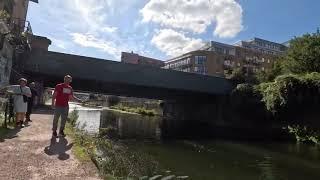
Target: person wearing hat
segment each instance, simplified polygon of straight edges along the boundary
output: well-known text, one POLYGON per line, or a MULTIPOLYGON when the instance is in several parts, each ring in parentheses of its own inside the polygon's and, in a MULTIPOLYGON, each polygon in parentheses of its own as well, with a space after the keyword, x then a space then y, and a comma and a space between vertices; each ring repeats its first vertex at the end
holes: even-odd
POLYGON ((27 111, 27 105, 28 97, 31 97, 31 92, 30 88, 26 86, 27 82, 28 81, 24 78, 20 78, 22 79, 19 79, 19 85, 14 85, 8 86, 4 88, 9 93, 13 94, 14 102, 14 110, 16 114, 16 125, 20 127, 24 127, 23 121, 25 117, 25 115, 27 111))

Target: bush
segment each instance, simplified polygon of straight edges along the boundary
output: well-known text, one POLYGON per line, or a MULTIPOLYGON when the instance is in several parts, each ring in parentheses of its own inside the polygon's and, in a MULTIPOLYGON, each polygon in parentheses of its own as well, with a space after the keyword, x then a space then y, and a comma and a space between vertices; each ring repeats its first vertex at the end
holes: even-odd
POLYGON ((268 110, 275 113, 287 108, 292 107, 299 105, 313 105, 318 104, 318 98, 320 94, 320 73, 312 73, 301 76, 291 74, 287 75, 278 76, 274 82, 260 84, 257 89, 259 90, 263 97, 262 100, 265 104, 268 110))
POLYGON ((320 133, 315 130, 312 129, 305 126, 303 127, 299 125, 291 125, 293 126, 288 126, 287 129, 290 134, 293 134, 298 142, 311 143, 316 144, 320 144, 320 133))
POLYGON ((118 104, 119 104, 119 103, 121 99, 117 96, 108 96, 107 100, 108 104, 108 106, 114 106, 118 104))
POLYGON ((68 117, 69 122, 72 126, 73 127, 77 126, 76 125, 77 120, 79 116, 78 113, 78 112, 76 109, 69 114, 69 119, 68 117))

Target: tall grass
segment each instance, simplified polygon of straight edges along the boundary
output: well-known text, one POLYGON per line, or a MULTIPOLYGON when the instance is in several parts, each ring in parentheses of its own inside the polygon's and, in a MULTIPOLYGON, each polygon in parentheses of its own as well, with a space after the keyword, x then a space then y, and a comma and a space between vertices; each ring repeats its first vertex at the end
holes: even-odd
POLYGON ((85 160, 89 158, 94 162, 99 170, 100 174, 106 179, 119 179, 138 178, 144 176, 149 176, 154 175, 158 168, 158 164, 151 155, 144 153, 138 152, 135 150, 131 149, 123 143, 115 141, 106 137, 104 133, 95 136, 91 136, 86 133, 82 130, 75 128, 78 115, 77 111, 73 111, 75 112, 70 113, 69 122, 67 126, 66 133, 73 138, 74 142, 74 152, 76 156, 80 159, 85 160))

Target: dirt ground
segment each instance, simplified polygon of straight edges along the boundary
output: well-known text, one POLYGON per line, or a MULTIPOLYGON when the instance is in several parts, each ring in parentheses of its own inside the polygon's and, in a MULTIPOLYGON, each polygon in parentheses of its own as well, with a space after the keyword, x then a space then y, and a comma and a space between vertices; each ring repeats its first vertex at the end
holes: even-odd
POLYGON ((68 179, 82 179, 93 180, 100 179, 96 168, 92 162, 80 162, 76 159, 71 150, 73 145, 71 140, 68 137, 52 138, 52 116, 46 112, 39 111, 31 116, 33 122, 30 123, 27 127, 20 129, 16 129, 12 131, 4 138, 0 139, 0 179, 7 180, 12 179, 17 180, 24 179, 22 180, 30 179, 34 180, 43 179, 49 180, 50 179, 57 179, 61 180, 68 179))

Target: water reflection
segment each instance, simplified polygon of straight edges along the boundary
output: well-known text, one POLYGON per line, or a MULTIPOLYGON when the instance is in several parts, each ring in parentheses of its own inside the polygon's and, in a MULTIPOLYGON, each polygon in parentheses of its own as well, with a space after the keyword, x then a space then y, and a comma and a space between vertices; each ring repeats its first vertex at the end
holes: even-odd
MULTIPOLYGON (((147 152, 158 160, 163 168, 173 171, 177 175, 187 175, 192 179, 210 180, 214 179, 219 180, 239 179, 250 180, 282 180, 319 179, 320 175, 320 151, 319 146, 310 146, 302 144, 288 143, 245 143, 209 140, 205 142, 195 141, 176 141, 157 143, 147 143, 143 141, 134 141, 131 148, 147 152)), ((98 133, 102 129, 113 129, 115 134, 118 138, 129 139, 133 138, 138 139, 159 139, 161 136, 161 117, 155 117, 143 116, 136 114, 126 113, 108 109, 89 109, 77 107, 79 114, 78 122, 80 127, 85 125, 85 129, 89 132, 98 133)))
POLYGON ((137 139, 161 139, 161 116, 145 116, 133 113, 129 113, 121 111, 114 110, 106 108, 94 108, 82 107, 79 105, 72 103, 70 106, 70 112, 76 110, 78 113, 77 126, 90 134, 95 134, 99 133, 99 131, 107 129, 109 130, 113 130, 117 138, 130 139, 132 138, 137 139))
POLYGON ((160 139, 161 137, 160 122, 161 124, 161 117, 157 116, 144 116, 137 114, 121 112, 113 110, 107 109, 106 109, 102 111, 100 124, 100 128, 109 128, 111 127, 115 129, 119 138, 128 139, 134 138, 137 139, 160 139))

